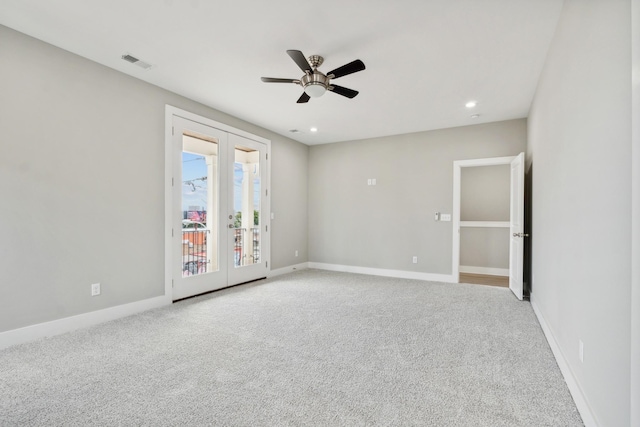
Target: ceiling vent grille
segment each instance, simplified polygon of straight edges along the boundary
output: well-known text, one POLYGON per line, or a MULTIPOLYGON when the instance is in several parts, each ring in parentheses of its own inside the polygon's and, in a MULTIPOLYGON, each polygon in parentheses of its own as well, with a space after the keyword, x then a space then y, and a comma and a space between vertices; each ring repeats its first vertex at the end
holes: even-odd
POLYGON ((146 70, 151 69, 152 65, 146 62, 142 61, 135 57, 129 54, 123 54, 121 58, 126 61, 146 70))

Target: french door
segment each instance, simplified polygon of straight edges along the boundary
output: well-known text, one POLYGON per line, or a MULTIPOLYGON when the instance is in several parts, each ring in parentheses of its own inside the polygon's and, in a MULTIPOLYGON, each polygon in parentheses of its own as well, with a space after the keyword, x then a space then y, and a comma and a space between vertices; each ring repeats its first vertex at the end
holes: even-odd
POLYGON ((269 249, 268 226, 269 226, 267 156, 268 148, 266 144, 196 121, 173 115, 171 152, 172 160, 172 207, 171 272, 173 301, 264 277, 267 273, 269 249))

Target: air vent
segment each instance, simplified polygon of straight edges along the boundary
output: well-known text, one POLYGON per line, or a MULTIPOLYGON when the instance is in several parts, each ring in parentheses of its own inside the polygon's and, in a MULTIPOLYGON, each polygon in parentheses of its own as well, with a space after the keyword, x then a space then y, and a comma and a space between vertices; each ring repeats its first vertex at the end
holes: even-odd
POLYGON ((124 54, 126 55, 122 55, 122 59, 137 66, 146 70, 151 69, 152 65, 146 62, 142 61, 135 57, 129 54, 124 54))
POLYGON ((139 61, 139 59, 127 54, 122 56, 122 59, 131 63, 135 63, 139 61))

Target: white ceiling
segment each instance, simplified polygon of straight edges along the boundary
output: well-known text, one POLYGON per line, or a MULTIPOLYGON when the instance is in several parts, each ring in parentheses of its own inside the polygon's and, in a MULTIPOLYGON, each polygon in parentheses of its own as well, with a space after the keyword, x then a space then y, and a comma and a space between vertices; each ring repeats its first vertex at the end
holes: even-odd
POLYGON ((562 6, 562 0, 325 0, 321 2, 293 0, 162 0, 0 0, 0 23, 87 58, 309 145, 421 131, 526 117, 562 6), (361 91, 353 100, 331 93, 303 104, 295 104, 303 89, 295 84, 262 84, 260 76, 300 79, 303 73, 285 52, 287 48, 300 50, 306 55, 319 54, 326 59, 320 70, 326 72, 359 58, 366 64, 366 70, 335 80, 336 84, 361 91), (154 65, 148 72, 120 59, 125 52, 154 65), (475 110, 465 109, 464 104, 471 99, 479 101, 475 110), (308 131, 313 125, 320 130, 315 134, 308 131))

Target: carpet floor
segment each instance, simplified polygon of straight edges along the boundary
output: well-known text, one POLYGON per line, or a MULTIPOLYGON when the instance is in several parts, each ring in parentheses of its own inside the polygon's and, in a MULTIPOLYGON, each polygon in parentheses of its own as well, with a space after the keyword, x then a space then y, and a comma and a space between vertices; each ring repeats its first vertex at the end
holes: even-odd
POLYGON ((312 270, 306 270, 212 293, 122 319, 0 351, 0 426, 177 426, 181 425, 254 426, 582 426, 582 421, 529 303, 518 301, 508 289, 487 286, 437 283, 312 270))

